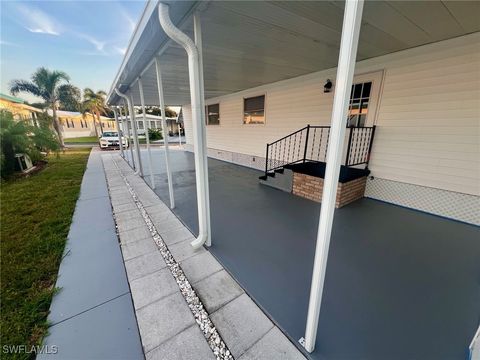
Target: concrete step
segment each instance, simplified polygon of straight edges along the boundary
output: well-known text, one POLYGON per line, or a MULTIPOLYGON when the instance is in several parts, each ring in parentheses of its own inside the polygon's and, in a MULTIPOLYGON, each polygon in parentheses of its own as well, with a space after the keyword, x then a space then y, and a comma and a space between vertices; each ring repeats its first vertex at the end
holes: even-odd
POLYGON ((289 169, 282 169, 282 172, 276 171, 274 177, 268 177, 264 179, 264 177, 259 178, 261 184, 268 186, 287 192, 292 192, 293 182, 293 171, 289 169))

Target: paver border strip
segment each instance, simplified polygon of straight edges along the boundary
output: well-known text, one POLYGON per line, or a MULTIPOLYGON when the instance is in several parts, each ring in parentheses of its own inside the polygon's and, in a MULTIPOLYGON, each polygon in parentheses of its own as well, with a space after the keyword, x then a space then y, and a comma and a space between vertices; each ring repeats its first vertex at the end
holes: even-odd
POLYGON ((113 157, 111 159, 119 171, 124 182, 143 218, 153 239, 166 263, 168 268, 173 276, 179 288, 181 293, 193 315, 197 324, 202 332, 209 346, 217 360, 234 360, 233 356, 211 320, 202 302, 198 296, 178 263, 174 258, 167 246, 159 234, 151 219, 130 183, 124 175, 113 157))

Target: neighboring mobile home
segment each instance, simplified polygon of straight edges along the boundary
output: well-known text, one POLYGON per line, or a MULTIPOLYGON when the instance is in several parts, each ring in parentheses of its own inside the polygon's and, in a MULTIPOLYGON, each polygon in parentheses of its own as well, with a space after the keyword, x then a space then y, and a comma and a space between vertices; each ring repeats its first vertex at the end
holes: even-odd
MULTIPOLYGON (((187 139, 186 149, 195 153, 198 236, 193 245, 211 246, 210 205, 207 156, 262 171, 259 182, 321 203, 305 332, 301 342, 313 358, 355 358, 348 350, 350 339, 345 339, 345 346, 313 352, 316 341, 331 344, 328 331, 317 334, 321 300, 330 303, 340 299, 322 299, 333 220, 341 214, 333 210, 364 197, 379 200, 398 210, 400 206, 443 217, 442 221, 459 224, 469 231, 480 222, 480 3, 466 1, 366 2, 353 0, 346 2, 311 1, 271 2, 190 1, 186 2, 148 1, 106 101, 113 106, 150 106, 181 105, 187 139), (331 350, 332 357, 323 356, 331 350)), ((368 275, 353 267, 346 270, 346 277, 358 277, 358 288, 369 288, 374 303, 380 307, 395 302, 383 293, 375 293, 378 284, 368 275)), ((268 229, 278 226, 262 209, 241 207, 254 223, 253 215, 265 218, 265 223, 255 241, 267 241, 268 229)), ((275 263, 276 247, 286 245, 269 238, 269 245, 262 255, 271 267, 289 266, 289 256, 275 263)), ((431 348, 437 340, 429 337, 440 325, 444 315, 429 313, 433 319, 422 333, 431 348)), ((373 215, 370 223, 349 222, 342 235, 351 239, 357 227, 363 226, 373 232, 378 225, 373 215)), ((376 338, 368 338, 355 355, 364 358, 382 358, 373 350, 376 338)), ((472 322, 460 328, 473 337, 478 326, 478 306, 469 309, 472 322)), ((400 345, 390 353, 392 359, 409 358, 411 344, 400 345)), ((413 239, 435 236, 431 229, 423 230, 412 225, 413 239)), ((407 328, 412 324, 381 323, 384 331, 407 328)), ((232 252, 222 259, 229 265, 244 254, 232 252)), ((366 318, 352 325, 358 331, 369 327, 366 318)), ((416 254, 407 249, 402 267, 416 254)), ((468 278, 468 289, 478 288, 478 281, 468 278)), ((470 236, 467 241, 475 255, 478 249, 470 236)), ((436 291, 426 294, 422 288, 422 297, 436 298, 436 291)), ((391 240, 387 230, 381 239, 387 243, 391 240)), ((288 246, 297 241, 299 247, 306 243, 292 238, 288 246)), ((273 320, 283 325, 283 314, 273 320)), ((438 271, 438 263, 427 271, 438 271)), ((389 254, 380 253, 368 256, 381 257, 389 254)), ((433 259, 437 250, 432 248, 430 253, 433 259)), ((257 297, 261 306, 266 298, 257 297)), ((345 249, 346 256, 356 256, 345 249)), ((234 275, 239 268, 229 268, 234 275)), ((287 331, 293 341, 300 341, 287 331)), ((448 359, 444 355, 431 358, 448 359)), ((244 283, 253 284, 244 276, 244 283)), ((141 159, 139 150, 136 163, 141 159)))
POLYGON ((12 113, 14 119, 19 120, 31 120, 31 124, 35 126, 35 121, 37 118, 37 114, 41 113, 42 110, 31 106, 26 103, 23 99, 9 95, 4 94, 0 93, 0 108, 8 111, 12 113))
MULTIPOLYGON (((70 138, 96 136, 95 127, 96 125, 99 137, 103 128, 104 131, 116 131, 116 124, 114 119, 103 116, 100 116, 101 124, 98 123, 97 117, 89 113, 83 114, 79 112, 74 112, 59 110, 57 110, 57 115, 61 128, 63 137, 67 139, 70 138)), ((48 109, 48 114, 52 116, 52 111, 48 109)))
MULTIPOLYGON (((82 114, 79 112, 73 112, 61 110, 57 110, 57 116, 61 127, 63 138, 70 138, 90 136, 95 136, 95 131, 94 122, 96 124, 99 135, 101 132, 101 128, 105 130, 116 130, 116 124, 114 119, 103 116, 101 116, 101 126, 95 116, 95 122, 91 113, 82 114)), ((38 115, 44 111, 44 110, 33 107, 27 104, 23 99, 0 93, 0 109, 4 109, 12 113, 15 120, 27 120, 31 121, 31 125, 37 126, 36 120, 38 115)), ((47 111, 48 115, 52 116, 52 112, 49 108, 47 111)))
MULTIPOLYGON (((147 123, 146 125, 145 122, 141 114, 138 114, 134 117, 137 124, 138 134, 145 134, 145 128, 158 129, 162 129, 161 122, 162 117, 156 115, 146 114, 145 116, 147 123)), ((173 135, 177 135, 179 131, 179 126, 182 126, 177 123, 177 118, 173 117, 165 117, 168 132, 173 135)), ((130 117, 126 115, 126 120, 130 122, 130 117)), ((119 125, 123 131, 122 123, 124 122, 120 122, 119 125)))

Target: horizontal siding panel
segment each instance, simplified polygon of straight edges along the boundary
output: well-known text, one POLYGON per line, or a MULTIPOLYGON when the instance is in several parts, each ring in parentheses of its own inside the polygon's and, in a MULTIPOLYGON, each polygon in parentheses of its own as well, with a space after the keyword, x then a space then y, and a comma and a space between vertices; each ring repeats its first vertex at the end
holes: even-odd
MULTIPOLYGON (((420 176, 413 176, 412 173, 399 173, 396 169, 390 168, 379 168, 376 176, 379 178, 386 179, 423 186, 427 186, 425 183, 424 176, 427 174, 414 174, 420 176)), ((457 192, 475 195, 478 196, 480 193, 478 187, 469 180, 462 183, 452 183, 448 182, 438 177, 430 180, 428 186, 430 187, 457 192), (456 190, 460 187, 463 190, 461 191, 456 190)))
POLYGON ((377 164, 387 164, 392 163, 399 166, 401 168, 405 168, 409 166, 413 170, 424 170, 430 172, 434 172, 438 174, 444 174, 451 175, 452 173, 462 177, 475 179, 478 175, 478 162, 458 161, 447 160, 431 158, 431 157, 423 157, 418 156, 413 159, 405 156, 396 154, 394 155, 383 153, 376 155, 375 160, 377 164))
MULTIPOLYGON (((470 135, 444 135, 425 133, 417 132, 419 133, 410 133, 406 134, 401 132, 394 132, 396 133, 387 134, 388 137, 390 135, 391 139, 399 142, 412 143, 419 142, 431 144, 440 143, 445 144, 449 146, 453 146, 459 144, 473 144, 478 146, 479 141, 478 136, 474 133, 470 135)), ((382 135, 386 133, 384 132, 382 135)))
POLYGON ((405 113, 410 112, 413 107, 417 113, 421 112, 422 114, 430 112, 434 112, 434 116, 440 111, 446 115, 456 116, 449 111, 453 110, 457 113, 466 109, 473 109, 472 114, 479 114, 480 110, 478 99, 472 99, 464 98, 466 99, 456 101, 452 100, 446 101, 439 100, 434 102, 429 102, 417 103, 411 102, 402 105, 396 104, 382 104, 382 113, 405 113))
POLYGON ((411 89, 421 89, 425 86, 433 86, 437 87, 440 86, 449 92, 460 86, 464 83, 476 82, 477 80, 476 74, 473 73, 474 69, 469 69, 461 73, 453 74, 446 74, 435 76, 419 78, 415 77, 407 80, 399 74, 399 76, 393 76, 390 74, 386 77, 390 87, 387 91, 391 88, 392 90, 411 89))
POLYGON ((436 151, 444 151, 448 152, 464 154, 469 153, 474 154, 478 154, 478 145, 474 144, 456 144, 454 147, 447 143, 443 143, 439 142, 435 143, 419 142, 413 142, 407 143, 403 141, 383 139, 379 136, 378 141, 376 135, 372 149, 372 162, 374 158, 374 152, 382 152, 384 148, 393 151, 399 151, 408 147, 415 150, 419 153, 423 153, 423 151, 427 151, 431 150, 436 151))
MULTIPOLYGON (((384 123, 381 128, 381 131, 385 130, 389 128, 402 127, 418 127, 420 128, 428 126, 430 128, 438 127, 450 128, 459 127, 459 123, 455 119, 444 117, 438 117, 433 119, 434 121, 429 122, 422 118, 420 114, 416 114, 414 118, 414 115, 407 118, 398 117, 400 118, 389 119, 388 123, 384 123)), ((462 117, 462 122, 461 127, 474 128, 478 131, 480 131, 480 120, 476 115, 471 117, 462 117)))
POLYGON ((389 106, 405 106, 405 99, 408 99, 409 103, 408 106, 435 103, 438 108, 439 101, 443 104, 454 103, 458 105, 459 102, 469 101, 473 101, 473 107, 477 107, 480 111, 480 105, 479 101, 480 91, 478 91, 478 81, 475 85, 477 89, 476 91, 470 90, 466 91, 463 86, 461 91, 446 93, 444 88, 440 94, 420 93, 416 93, 413 97, 411 91, 407 94, 400 96, 398 94, 394 96, 390 93, 388 93, 388 99, 384 102, 382 102, 382 110, 389 106))
MULTIPOLYGON (((402 121, 398 121, 398 123, 381 129, 383 136, 390 134, 396 135, 397 133, 408 134, 429 134, 433 136, 438 135, 473 135, 479 133, 478 118, 473 120, 471 125, 459 127, 452 124, 449 126, 440 126, 438 123, 437 126, 424 126, 420 121, 412 122, 409 126, 402 121), (478 124, 473 124, 475 121, 478 124)), ((451 119, 449 122, 451 123, 451 119)))
MULTIPOLYGON (((450 167, 459 167, 461 168, 469 166, 479 166, 474 164, 480 163, 478 151, 474 151, 470 152, 462 151, 455 152, 446 150, 422 149, 422 151, 409 147, 385 147, 381 150, 375 150, 372 154, 372 161, 381 156, 385 156, 390 158, 399 155, 409 159, 421 157, 430 159, 430 161, 437 161, 448 162, 450 167)), ((376 147, 383 146, 381 144, 376 147)))
POLYGON ((460 105, 458 109, 452 109, 440 110, 441 106, 441 102, 438 105, 438 110, 431 110, 420 112, 411 107, 408 110, 401 113, 393 111, 383 111, 383 109, 380 109, 380 115, 376 125, 384 126, 388 126, 388 121, 392 119, 405 118, 416 118, 428 120, 430 119, 434 119, 437 117, 449 117, 452 119, 459 119, 456 121, 457 125, 461 125, 461 119, 465 117, 470 118, 475 117, 479 114, 478 109, 473 108, 462 108, 460 105))
POLYGON ((421 97, 426 95, 441 96, 453 95, 459 93, 463 93, 467 96, 475 96, 479 91, 479 81, 475 78, 470 77, 459 83, 458 79, 452 79, 453 83, 446 85, 436 86, 424 81, 419 83, 417 86, 418 91, 413 91, 416 89, 411 85, 404 85, 395 89, 391 87, 387 88, 388 99, 393 101, 399 99, 405 101, 405 98, 409 98, 415 100, 417 96, 421 97), (452 85, 456 89, 452 92, 452 85), (415 97, 411 95, 415 93, 415 97))

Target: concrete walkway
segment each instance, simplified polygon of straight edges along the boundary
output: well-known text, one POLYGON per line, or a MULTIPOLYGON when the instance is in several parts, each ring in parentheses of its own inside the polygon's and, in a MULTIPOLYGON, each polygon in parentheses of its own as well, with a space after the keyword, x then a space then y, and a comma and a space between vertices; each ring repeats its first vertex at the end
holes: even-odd
POLYGON ((144 357, 133 306, 122 257, 119 247, 100 151, 93 149, 89 159, 82 183, 80 196, 77 202, 56 286, 61 290, 53 299, 48 320, 52 325, 49 330, 49 336, 44 340, 45 345, 56 345, 59 351, 55 354, 38 355, 38 359, 54 357, 60 359, 143 359, 144 357))
POLYGON ((194 251, 190 245, 193 235, 148 186, 127 164, 117 153, 107 153, 103 157, 113 209, 120 237, 121 247, 131 289, 143 346, 147 359, 193 359, 243 359, 283 359, 287 360, 304 359, 302 355, 250 298, 214 257, 204 248, 194 251), (219 335, 213 342, 211 334, 216 330, 219 335))

